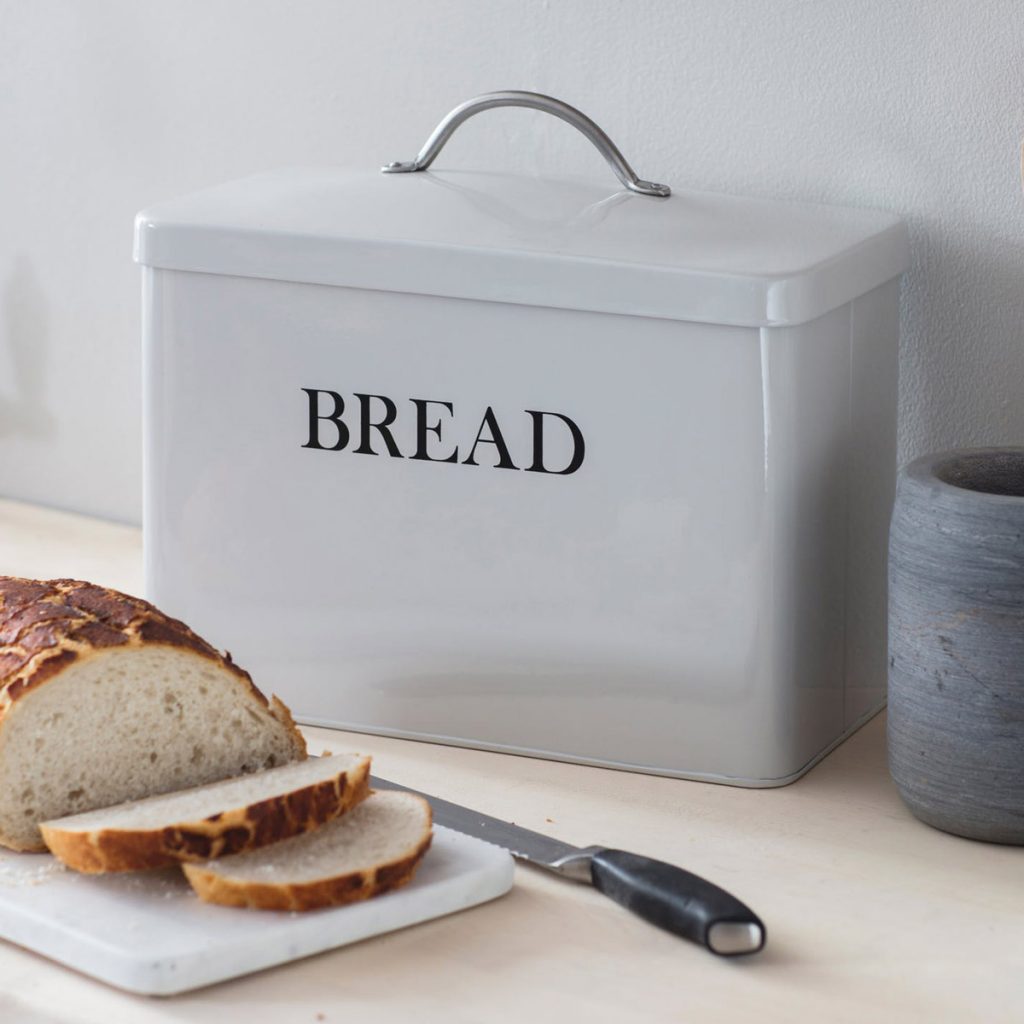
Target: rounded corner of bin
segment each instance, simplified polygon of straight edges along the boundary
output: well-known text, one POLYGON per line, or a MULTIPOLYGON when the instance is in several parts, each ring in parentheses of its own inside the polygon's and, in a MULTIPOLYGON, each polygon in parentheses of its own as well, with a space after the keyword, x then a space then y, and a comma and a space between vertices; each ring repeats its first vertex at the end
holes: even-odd
POLYGON ((135 215, 133 225, 133 261, 142 265, 148 265, 152 264, 151 241, 152 237, 160 224, 159 218, 148 208, 140 211, 135 215))

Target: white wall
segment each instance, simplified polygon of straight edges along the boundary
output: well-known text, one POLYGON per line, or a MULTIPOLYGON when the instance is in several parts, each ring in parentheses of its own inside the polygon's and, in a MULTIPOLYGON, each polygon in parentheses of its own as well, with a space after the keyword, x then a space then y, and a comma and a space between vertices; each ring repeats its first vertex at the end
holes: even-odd
MULTIPOLYGON (((413 154, 440 116, 465 97, 501 87, 548 91, 584 109, 610 132, 641 175, 673 185, 886 207, 904 214, 912 226, 915 258, 905 285, 901 391, 901 456, 950 445, 1024 441, 1024 201, 1019 184, 1018 145, 1024 130, 1024 11, 1019 0, 409 0, 64 0, 0 0, 0 493, 131 521, 140 516, 139 277, 130 257, 132 216, 139 207, 202 185, 286 163, 331 163, 372 167, 413 154)), ((445 152, 444 164, 491 168, 501 164, 536 173, 607 174, 589 145, 558 121, 527 111, 496 111, 467 124, 445 152)))

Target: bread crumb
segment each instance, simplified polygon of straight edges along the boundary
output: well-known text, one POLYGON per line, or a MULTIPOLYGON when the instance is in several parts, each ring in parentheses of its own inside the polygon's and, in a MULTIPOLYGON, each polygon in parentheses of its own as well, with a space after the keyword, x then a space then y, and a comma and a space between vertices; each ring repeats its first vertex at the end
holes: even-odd
POLYGON ((0 862, 0 886, 9 887, 35 886, 45 883, 56 874, 63 873, 66 869, 62 863, 51 857, 28 853, 17 853, 9 859, 5 858, 0 862))
POLYGON ((544 822, 550 823, 554 823, 554 819, 550 817, 546 817, 544 822))

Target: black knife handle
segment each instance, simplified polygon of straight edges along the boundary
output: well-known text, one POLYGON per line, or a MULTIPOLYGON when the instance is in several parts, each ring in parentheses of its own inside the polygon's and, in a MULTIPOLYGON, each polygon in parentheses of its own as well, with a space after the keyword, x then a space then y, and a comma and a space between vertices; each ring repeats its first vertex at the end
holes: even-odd
POLYGON ((700 877, 671 864, 616 849, 600 849, 591 858, 591 876, 594 887, 613 900, 652 924, 702 945, 719 955, 730 956, 757 952, 765 945, 766 933, 763 923, 748 907, 724 890, 700 877))

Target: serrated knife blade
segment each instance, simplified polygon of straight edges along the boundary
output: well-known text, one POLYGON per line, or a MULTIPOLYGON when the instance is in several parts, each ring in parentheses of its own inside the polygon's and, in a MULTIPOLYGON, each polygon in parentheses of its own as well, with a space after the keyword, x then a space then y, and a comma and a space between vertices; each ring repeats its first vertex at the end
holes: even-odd
POLYGON ((719 955, 729 956, 756 953, 765 945, 766 931, 760 919, 744 904, 723 889, 679 867, 639 855, 600 846, 578 847, 450 801, 371 775, 371 789, 408 791, 424 798, 430 803, 435 823, 506 848, 517 859, 577 881, 590 884, 609 897, 655 925, 698 943, 719 955))

